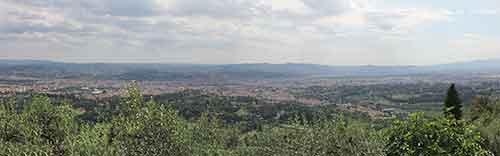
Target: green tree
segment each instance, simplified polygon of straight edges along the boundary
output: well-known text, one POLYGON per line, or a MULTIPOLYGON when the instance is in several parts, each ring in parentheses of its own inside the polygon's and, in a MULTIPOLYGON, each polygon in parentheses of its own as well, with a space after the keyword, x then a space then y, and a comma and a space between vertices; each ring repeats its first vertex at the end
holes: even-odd
POLYGON ((134 82, 130 83, 127 89, 128 96, 126 101, 122 103, 121 108, 121 115, 126 115, 124 116, 131 115, 136 115, 136 113, 138 113, 143 106, 144 100, 143 96, 141 93, 138 83, 136 81, 132 81, 134 82))
POLYGON ((45 96, 35 96, 31 102, 21 113, 16 110, 16 99, 10 98, 5 104, 4 102, 0 108, 0 155, 54 155, 56 156, 71 155, 70 142, 70 138, 76 134, 77 130, 77 125, 75 121, 76 112, 66 103, 58 106, 53 105, 50 99, 45 96))
POLYGON ((320 156, 372 156, 383 155, 382 149, 383 143, 379 140, 380 135, 369 129, 366 125, 342 118, 338 119, 318 119, 313 122, 305 120, 305 117, 298 117, 289 124, 271 128, 259 133, 250 133, 244 136, 244 147, 241 152, 247 155, 261 155, 270 156, 279 155, 302 156, 307 156, 311 155, 320 156))
POLYGON ((202 113, 200 117, 193 125, 191 131, 192 142, 191 145, 193 149, 194 155, 234 155, 233 151, 236 146, 238 146, 238 138, 239 132, 236 128, 232 127, 224 127, 222 121, 215 115, 210 115, 207 113, 202 113))
POLYGON ((444 114, 447 116, 455 118, 457 120, 463 119, 462 118, 462 102, 459 96, 459 94, 455 87, 455 84, 452 84, 449 88, 447 92, 447 93, 444 104, 444 114))
POLYGON ((70 145, 71 151, 70 155, 75 156, 118 156, 116 150, 113 146, 108 143, 109 137, 109 133, 111 124, 107 123, 99 123, 95 125, 84 125, 80 127, 79 135, 76 135, 70 139, 71 141, 70 145))
POLYGON ((14 97, 10 97, 0 105, 0 142, 5 143, 23 143, 27 141, 24 132, 23 127, 20 125, 23 125, 24 118, 16 112, 15 107, 16 103, 15 102, 16 99, 14 97))
POLYGON ((76 134, 78 126, 75 118, 77 114, 75 110, 67 103, 63 103, 62 105, 58 106, 53 105, 49 97, 43 96, 35 96, 31 104, 24 110, 23 114, 26 121, 26 125, 29 129, 29 132, 33 138, 28 138, 30 144, 47 146, 51 149, 52 155, 58 156, 69 155, 69 138, 76 134))
POLYGON ((410 119, 406 121, 396 121, 386 134, 387 139, 386 142, 385 151, 388 156, 439 156, 445 155, 452 156, 489 156, 494 155, 481 145, 483 141, 480 135, 473 126, 464 124, 462 120, 456 120, 448 118, 440 118, 433 120, 425 119, 423 113, 411 114, 410 119))
POLYGON ((148 155, 153 156, 179 156, 188 155, 190 150, 187 145, 185 124, 179 119, 176 111, 169 107, 161 106, 153 101, 151 101, 144 105, 142 97, 137 87, 129 88, 130 99, 126 103, 125 114, 115 118, 112 122, 112 126, 108 137, 110 143, 117 148, 117 155, 136 156, 148 155))
POLYGON ((495 155, 500 155, 500 100, 489 97, 480 96, 475 98, 472 104, 471 113, 472 124, 473 123, 477 125, 482 137, 485 139, 485 144, 491 152, 492 151, 495 155))

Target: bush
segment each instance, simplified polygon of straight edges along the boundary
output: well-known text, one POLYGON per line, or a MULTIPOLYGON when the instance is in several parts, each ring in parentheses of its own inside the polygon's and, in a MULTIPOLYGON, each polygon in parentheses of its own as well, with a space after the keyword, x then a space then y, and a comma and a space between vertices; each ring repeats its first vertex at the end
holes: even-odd
POLYGON ((500 100, 487 97, 476 97, 472 105, 471 112, 471 119, 474 124, 478 125, 479 131, 481 132, 481 136, 485 139, 484 143, 486 147, 496 155, 500 155, 500 100))
POLYGON ((444 117, 432 120, 425 119, 422 113, 411 114, 409 121, 398 121, 394 123, 393 127, 388 130, 387 135, 387 143, 385 147, 385 151, 388 156, 408 156, 431 155, 436 155, 473 156, 488 156, 493 154, 481 145, 483 141, 481 138, 480 133, 476 131, 476 128, 467 124, 460 120, 456 120, 444 117))
POLYGON ((247 145, 246 152, 253 147, 259 155, 291 155, 304 156, 308 155, 325 156, 363 156, 368 155, 372 156, 383 155, 382 148, 383 144, 380 140, 378 133, 369 129, 367 125, 361 124, 350 120, 338 119, 332 120, 320 119, 313 123, 302 119, 294 120, 291 124, 272 128, 262 133, 251 136, 247 136, 247 145))
MULTIPOLYGON (((187 132, 185 126, 178 117, 176 111, 167 107, 161 106, 152 101, 147 103, 144 108, 135 107, 131 107, 125 116, 119 116, 112 121, 112 128, 110 132, 114 134, 109 136, 113 141, 110 143, 117 148, 119 155, 138 156, 146 155, 153 156, 173 155, 178 156, 189 155, 190 150, 185 136, 187 132)), ((134 98, 132 101, 136 102, 140 100, 134 98)))

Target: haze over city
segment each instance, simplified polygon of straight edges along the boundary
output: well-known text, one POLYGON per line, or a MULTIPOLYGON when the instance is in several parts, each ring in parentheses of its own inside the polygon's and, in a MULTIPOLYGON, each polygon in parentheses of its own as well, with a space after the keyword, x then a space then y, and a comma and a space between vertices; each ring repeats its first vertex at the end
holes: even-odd
POLYGON ((441 64, 466 61, 495 59, 500 56, 500 0, 444 0, 438 1, 428 0, 285 0, 108 0, 0 0, 0 59, 21 59, 52 60, 70 62, 126 62, 159 63, 222 64, 257 63, 307 63, 333 65, 416 65, 441 64))

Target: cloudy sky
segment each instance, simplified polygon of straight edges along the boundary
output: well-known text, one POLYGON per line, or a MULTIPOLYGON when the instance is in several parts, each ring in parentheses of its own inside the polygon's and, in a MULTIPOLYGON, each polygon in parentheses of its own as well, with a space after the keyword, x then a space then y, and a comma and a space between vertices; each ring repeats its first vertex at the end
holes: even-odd
POLYGON ((77 62, 142 62, 219 64, 236 63, 307 63, 341 65, 414 65, 435 64, 482 59, 500 58, 500 1, 496 0, 0 0, 0 59, 42 59, 77 62))

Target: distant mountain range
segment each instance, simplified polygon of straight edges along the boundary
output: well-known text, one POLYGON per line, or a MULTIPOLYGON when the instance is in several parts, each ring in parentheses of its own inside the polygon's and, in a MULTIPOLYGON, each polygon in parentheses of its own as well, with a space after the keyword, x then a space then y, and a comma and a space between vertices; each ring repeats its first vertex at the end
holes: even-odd
POLYGON ((426 69, 432 71, 453 72, 500 72, 500 59, 495 59, 497 60, 482 60, 466 62, 447 64, 437 65, 431 66, 427 66, 426 69))
POLYGON ((420 66, 333 66, 310 64, 238 64, 216 65, 190 64, 132 64, 122 63, 118 64, 104 63, 69 63, 35 60, 0 60, 0 75, 13 75, 21 77, 46 78, 46 79, 59 78, 111 79, 128 80, 201 80, 214 78, 217 79, 265 79, 314 76, 379 76, 402 75, 427 74, 443 74, 458 73, 462 74, 471 73, 500 73, 500 60, 487 60, 438 65, 420 66))

